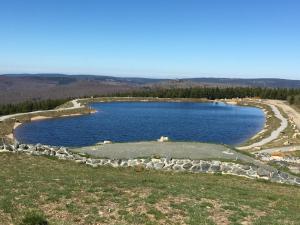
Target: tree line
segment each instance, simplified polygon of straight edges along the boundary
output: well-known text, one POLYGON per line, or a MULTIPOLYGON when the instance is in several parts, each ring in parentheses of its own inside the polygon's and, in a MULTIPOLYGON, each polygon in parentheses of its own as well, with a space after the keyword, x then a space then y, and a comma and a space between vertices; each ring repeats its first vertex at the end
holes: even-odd
POLYGON ((225 98, 235 98, 256 97, 266 99, 272 99, 287 100, 288 96, 293 96, 300 95, 300 89, 273 88, 264 88, 256 87, 258 88, 244 87, 230 87, 226 88, 212 87, 194 87, 190 88, 177 88, 165 89, 161 88, 155 89, 150 89, 134 91, 127 93, 120 93, 115 95, 120 97, 124 96, 133 97, 148 97, 171 98, 206 98, 211 100, 225 98))
POLYGON ((294 105, 298 107, 300 107, 300 95, 290 95, 292 96, 288 96, 287 101, 288 99, 289 104, 294 105))
MULTIPOLYGON (((211 100, 225 98, 229 99, 232 98, 236 98, 255 97, 265 99, 271 99, 288 100, 289 103, 295 105, 300 106, 300 89, 274 88, 248 87, 229 87, 225 88, 213 87, 194 87, 190 88, 155 88, 157 89, 149 88, 145 88, 141 90, 137 90, 125 93, 117 93, 108 95, 96 96, 93 97, 102 97, 106 96, 119 97, 148 97, 171 98, 206 98, 211 100)), ((32 101, 26 101, 22 103, 16 104, 12 104, 0 105, 0 115, 5 115, 17 113, 22 113, 40 110, 46 110, 53 109, 58 106, 61 105, 70 100, 71 99, 57 99, 53 100, 49 99, 48 100, 32 101)))
POLYGON ((52 100, 54 99, 47 99, 49 100, 31 101, 26 101, 21 103, 15 104, 10 104, 0 105, 0 115, 5 115, 17 113, 22 113, 40 110, 47 110, 56 108, 58 106, 63 104, 69 100, 70 99, 58 99, 52 100))

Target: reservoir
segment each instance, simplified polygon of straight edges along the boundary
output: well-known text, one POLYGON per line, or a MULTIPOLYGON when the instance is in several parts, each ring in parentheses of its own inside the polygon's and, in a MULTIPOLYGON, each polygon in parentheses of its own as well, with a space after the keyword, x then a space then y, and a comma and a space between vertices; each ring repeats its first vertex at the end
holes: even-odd
POLYGON ((22 143, 39 143, 60 146, 64 146, 75 147, 92 145, 105 140, 109 140, 117 142, 154 141, 162 136, 166 136, 173 141, 188 141, 217 143, 231 145, 237 145, 242 143, 253 136, 263 128, 265 120, 263 111, 257 108, 251 107, 245 107, 220 103, 167 102, 111 102, 107 103, 93 103, 90 106, 98 111, 94 114, 71 117, 66 117, 41 120, 23 124, 15 130, 15 137, 22 143))

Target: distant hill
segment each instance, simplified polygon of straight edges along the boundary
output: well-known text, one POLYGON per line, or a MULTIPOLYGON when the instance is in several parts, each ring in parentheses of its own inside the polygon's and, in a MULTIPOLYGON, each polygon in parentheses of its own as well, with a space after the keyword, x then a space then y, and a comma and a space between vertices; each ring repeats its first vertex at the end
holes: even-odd
POLYGON ((27 100, 38 99, 54 99, 72 97, 99 95, 107 95, 119 92, 127 92, 132 90, 136 90, 154 88, 176 88, 199 87, 210 87, 215 86, 224 87, 239 86, 281 88, 300 88, 300 80, 272 79, 240 79, 218 78, 199 78, 177 79, 157 79, 133 77, 119 77, 107 76, 85 75, 48 74, 4 74, 0 76, 0 104, 15 103, 27 100))
POLYGON ((191 79, 186 79, 194 82, 201 83, 205 83, 222 85, 233 86, 240 86, 259 87, 280 88, 300 88, 300 80, 277 79, 273 78, 268 78, 248 79, 228 78, 189 78, 191 79))

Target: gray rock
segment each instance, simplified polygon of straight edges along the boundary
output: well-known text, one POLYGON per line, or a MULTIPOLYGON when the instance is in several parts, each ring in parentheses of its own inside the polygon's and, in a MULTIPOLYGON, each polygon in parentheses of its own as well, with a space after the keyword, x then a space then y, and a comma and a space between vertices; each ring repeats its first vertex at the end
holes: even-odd
POLYGON ((106 165, 110 163, 110 160, 108 159, 102 159, 101 162, 102 165, 106 165))
POLYGON ((127 161, 128 160, 125 159, 121 160, 120 165, 120 166, 125 167, 129 166, 128 165, 127 161))
POLYGON ((111 165, 114 167, 119 167, 119 166, 121 162, 121 160, 117 159, 113 159, 115 160, 111 160, 111 165))
POLYGON ((64 154, 58 154, 57 152, 56 156, 57 158, 62 160, 66 160, 66 155, 64 154))
POLYGON ((231 172, 233 174, 239 175, 242 176, 240 175, 246 176, 247 174, 248 173, 244 170, 238 167, 234 167, 231 172))
POLYGON ((206 172, 209 170, 210 166, 210 164, 206 162, 202 162, 201 165, 201 171, 206 172))
POLYGON ((41 148, 43 146, 39 143, 37 143, 36 146, 37 148, 41 148))
POLYGON ((95 159, 89 158, 86 160, 87 165, 88 164, 92 164, 97 163, 93 160, 95 159))
POLYGON ((219 172, 221 169, 221 163, 218 161, 213 161, 211 165, 209 170, 213 172, 219 172))
POLYGON ((251 167, 248 165, 243 165, 240 167, 244 170, 250 170, 251 167))
POLYGON ((282 179, 277 171, 275 172, 273 172, 270 177, 271 179, 271 181, 280 182, 282 179))
POLYGON ((16 140, 15 139, 14 144, 13 146, 16 151, 19 147, 20 143, 16 140))
POLYGON ((20 144, 19 147, 19 149, 24 150, 28 149, 28 146, 25 144, 20 144))
POLYGON ((289 178, 289 174, 284 172, 279 171, 279 176, 286 180, 287 179, 289 178))
POLYGON ((121 166, 124 167, 128 167, 128 163, 126 162, 122 162, 121 166))
POLYGON ((66 148, 61 148, 55 152, 59 153, 57 154, 63 154, 68 155, 69 153, 66 148))
POLYGON ((221 166, 221 170, 226 173, 232 170, 232 167, 226 164, 222 164, 221 166))
POLYGON ((173 163, 168 163, 170 164, 164 164, 166 165, 162 168, 165 170, 172 170, 174 165, 173 163))
POLYGON ((66 159, 70 160, 74 160, 74 156, 72 155, 66 155, 66 159))
POLYGON ((193 165, 193 164, 189 162, 185 164, 182 166, 185 170, 186 170, 190 169, 193 165))
POLYGON ((165 164, 161 162, 159 163, 154 163, 154 169, 155 169, 159 170, 163 168, 165 164))
POLYGON ((201 166, 199 165, 194 165, 193 167, 192 165, 191 171, 194 172, 199 172, 201 170, 201 166))
POLYGON ((151 162, 146 163, 146 168, 149 169, 153 169, 154 167, 154 166, 153 162, 149 161, 151 162))
MULTIPOLYGON (((74 156, 75 160, 79 160, 83 159, 83 157, 77 154, 74 154, 74 156)), ((53 150, 53 152, 54 152, 54 151, 53 150)), ((55 151, 55 153, 56 153, 56 152, 55 151)))
POLYGON ((171 164, 172 158, 168 156, 165 161, 165 163, 171 164))
POLYGON ((35 145, 36 152, 37 151, 44 151, 44 149, 43 145, 42 145, 39 143, 35 145))
POLYGON ((184 170, 181 165, 177 165, 177 164, 173 166, 173 170, 178 171, 183 171, 184 170))
POLYGON ((286 183, 294 185, 295 183, 296 185, 295 179, 291 177, 289 177, 286 181, 286 183))
POLYGON ((101 161, 101 159, 89 159, 92 164, 99 164, 101 161))
POLYGON ((147 163, 151 161, 151 159, 147 158, 145 160, 144 158, 144 163, 147 163))
POLYGON ((176 163, 178 165, 183 165, 184 163, 184 161, 182 160, 177 160, 176 163))
POLYGON ((5 145, 5 149, 9 151, 14 151, 14 147, 13 146, 8 144, 9 145, 5 145))
POLYGON ((51 155, 51 151, 47 149, 42 152, 44 155, 50 156, 51 155))
POLYGON ((269 171, 265 169, 260 167, 260 168, 257 169, 257 172, 258 176, 263 177, 269 177, 270 175, 270 171, 269 171))
POLYGON ((98 167, 99 165, 98 164, 94 164, 90 163, 92 164, 85 163, 93 167, 94 168, 98 167))
POLYGON ((41 156, 42 154, 42 152, 37 151, 33 151, 32 150, 31 155, 37 156, 41 156))

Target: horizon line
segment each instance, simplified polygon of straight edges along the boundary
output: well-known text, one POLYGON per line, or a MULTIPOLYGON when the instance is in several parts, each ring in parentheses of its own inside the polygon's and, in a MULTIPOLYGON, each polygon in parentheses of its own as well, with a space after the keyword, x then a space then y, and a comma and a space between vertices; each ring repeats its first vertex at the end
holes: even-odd
POLYGON ((243 80, 252 79, 267 79, 288 80, 294 80, 299 81, 300 79, 281 78, 273 77, 251 77, 247 78, 239 77, 233 76, 235 77, 217 76, 204 76, 206 75, 200 76, 182 77, 178 76, 178 77, 172 75, 171 74, 169 79, 165 76, 149 75, 144 76, 130 75, 121 75, 115 74, 117 75, 98 74, 94 74, 86 73, 87 74, 81 73, 70 73, 50 72, 45 72, 29 73, 25 72, 23 73, 1 73, 0 76, 19 75, 55 75, 76 76, 96 76, 122 78, 133 78, 161 80, 176 80, 201 79, 239 79, 243 80))

